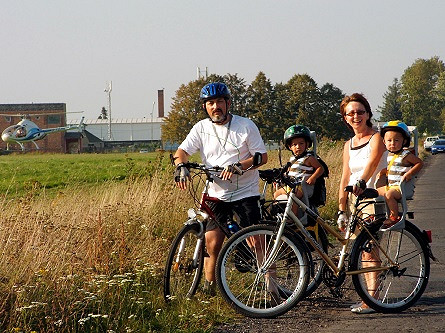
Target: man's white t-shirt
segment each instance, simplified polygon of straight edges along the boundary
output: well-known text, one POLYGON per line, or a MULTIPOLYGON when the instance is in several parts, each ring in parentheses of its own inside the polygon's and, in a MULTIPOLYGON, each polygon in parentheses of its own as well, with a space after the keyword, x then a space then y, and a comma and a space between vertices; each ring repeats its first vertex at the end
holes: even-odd
MULTIPOLYGON (((213 124, 209 118, 202 120, 195 124, 186 138, 179 147, 188 154, 191 155, 199 151, 201 156, 202 162, 207 166, 219 166, 224 167, 249 158, 255 154, 255 152, 266 153, 266 149, 257 127, 250 119, 242 117, 236 115, 232 115, 232 120, 228 123, 223 125, 213 124)), ((215 177, 209 188, 209 195, 228 202, 235 201, 248 197, 259 195, 259 177, 258 170, 253 169, 246 172, 242 175, 233 175, 230 181, 225 181, 215 177)))

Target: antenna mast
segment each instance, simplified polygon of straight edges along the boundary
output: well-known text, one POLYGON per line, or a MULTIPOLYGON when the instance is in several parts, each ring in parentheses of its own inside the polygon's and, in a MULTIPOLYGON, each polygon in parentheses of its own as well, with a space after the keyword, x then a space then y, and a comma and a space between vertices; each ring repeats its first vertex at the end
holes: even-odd
POLYGON ((108 95, 108 140, 110 141, 112 140, 111 121, 111 96, 112 86, 112 82, 111 80, 108 84, 108 85, 104 90, 108 95))
POLYGON ((197 67, 197 79, 200 79, 202 77, 206 79, 208 78, 208 68, 206 65, 205 70, 201 70, 200 67, 197 67), (205 76, 202 76, 201 72, 202 74, 204 71, 205 76))

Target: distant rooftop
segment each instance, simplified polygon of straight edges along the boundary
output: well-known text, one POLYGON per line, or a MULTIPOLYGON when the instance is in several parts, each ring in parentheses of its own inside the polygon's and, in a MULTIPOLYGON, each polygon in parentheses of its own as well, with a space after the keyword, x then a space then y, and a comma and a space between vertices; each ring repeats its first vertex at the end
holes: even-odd
POLYGON ((0 111, 4 112, 7 111, 12 111, 19 112, 24 110, 27 111, 55 110, 59 111, 61 110, 65 110, 67 104, 63 103, 33 103, 25 104, 27 103, 23 104, 0 104, 0 111))
MULTIPOLYGON (((112 124, 125 124, 146 123, 151 123, 152 121, 151 117, 145 118, 112 118, 111 121, 112 124)), ((108 124, 110 120, 106 119, 84 119, 83 123, 87 125, 98 124, 96 125, 104 124, 108 124)), ((79 124, 80 120, 81 119, 75 119, 73 120, 69 120, 68 119, 67 124, 79 124)), ((153 118, 153 122, 162 122, 162 120, 156 117, 154 118, 153 118)))

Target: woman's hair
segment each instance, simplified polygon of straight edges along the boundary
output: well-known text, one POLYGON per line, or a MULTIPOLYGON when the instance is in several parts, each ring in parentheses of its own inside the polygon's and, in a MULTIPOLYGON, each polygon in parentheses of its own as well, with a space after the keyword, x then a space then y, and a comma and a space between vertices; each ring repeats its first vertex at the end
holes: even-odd
POLYGON ((369 119, 366 122, 367 126, 371 128, 373 127, 371 120, 372 116, 372 113, 370 105, 366 98, 361 94, 357 93, 354 93, 353 95, 347 96, 344 97, 340 105, 340 111, 343 120, 348 127, 349 129, 353 130, 351 126, 347 123, 346 118, 346 114, 345 109, 347 105, 351 102, 358 102, 362 104, 369 115, 369 119))

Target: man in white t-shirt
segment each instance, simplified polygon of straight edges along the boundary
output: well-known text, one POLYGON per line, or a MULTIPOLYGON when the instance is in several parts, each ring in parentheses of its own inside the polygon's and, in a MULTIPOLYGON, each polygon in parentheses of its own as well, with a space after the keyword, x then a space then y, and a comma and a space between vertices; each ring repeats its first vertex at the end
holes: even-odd
MULTIPOLYGON (((214 204, 212 208, 218 221, 227 221, 228 216, 235 211, 240 218, 240 225, 244 227, 257 223, 260 219, 259 194, 259 171, 253 168, 239 176, 236 171, 240 169, 245 170, 252 166, 254 153, 258 152, 262 154, 262 164, 267 163, 267 152, 257 126, 249 119, 229 113, 231 95, 229 90, 225 84, 217 82, 205 85, 201 90, 200 97, 205 111, 208 117, 195 124, 174 155, 176 167, 175 178, 177 186, 181 189, 186 189, 189 173, 183 163, 187 162, 189 156, 199 151, 203 163, 207 166, 220 166, 224 168, 219 177, 215 178, 209 189, 209 195, 222 200, 214 204)), ((216 224, 209 222, 206 229, 206 248, 209 255, 204 262, 206 282, 205 280, 205 288, 214 289, 216 259, 224 241, 224 234, 216 224)))

